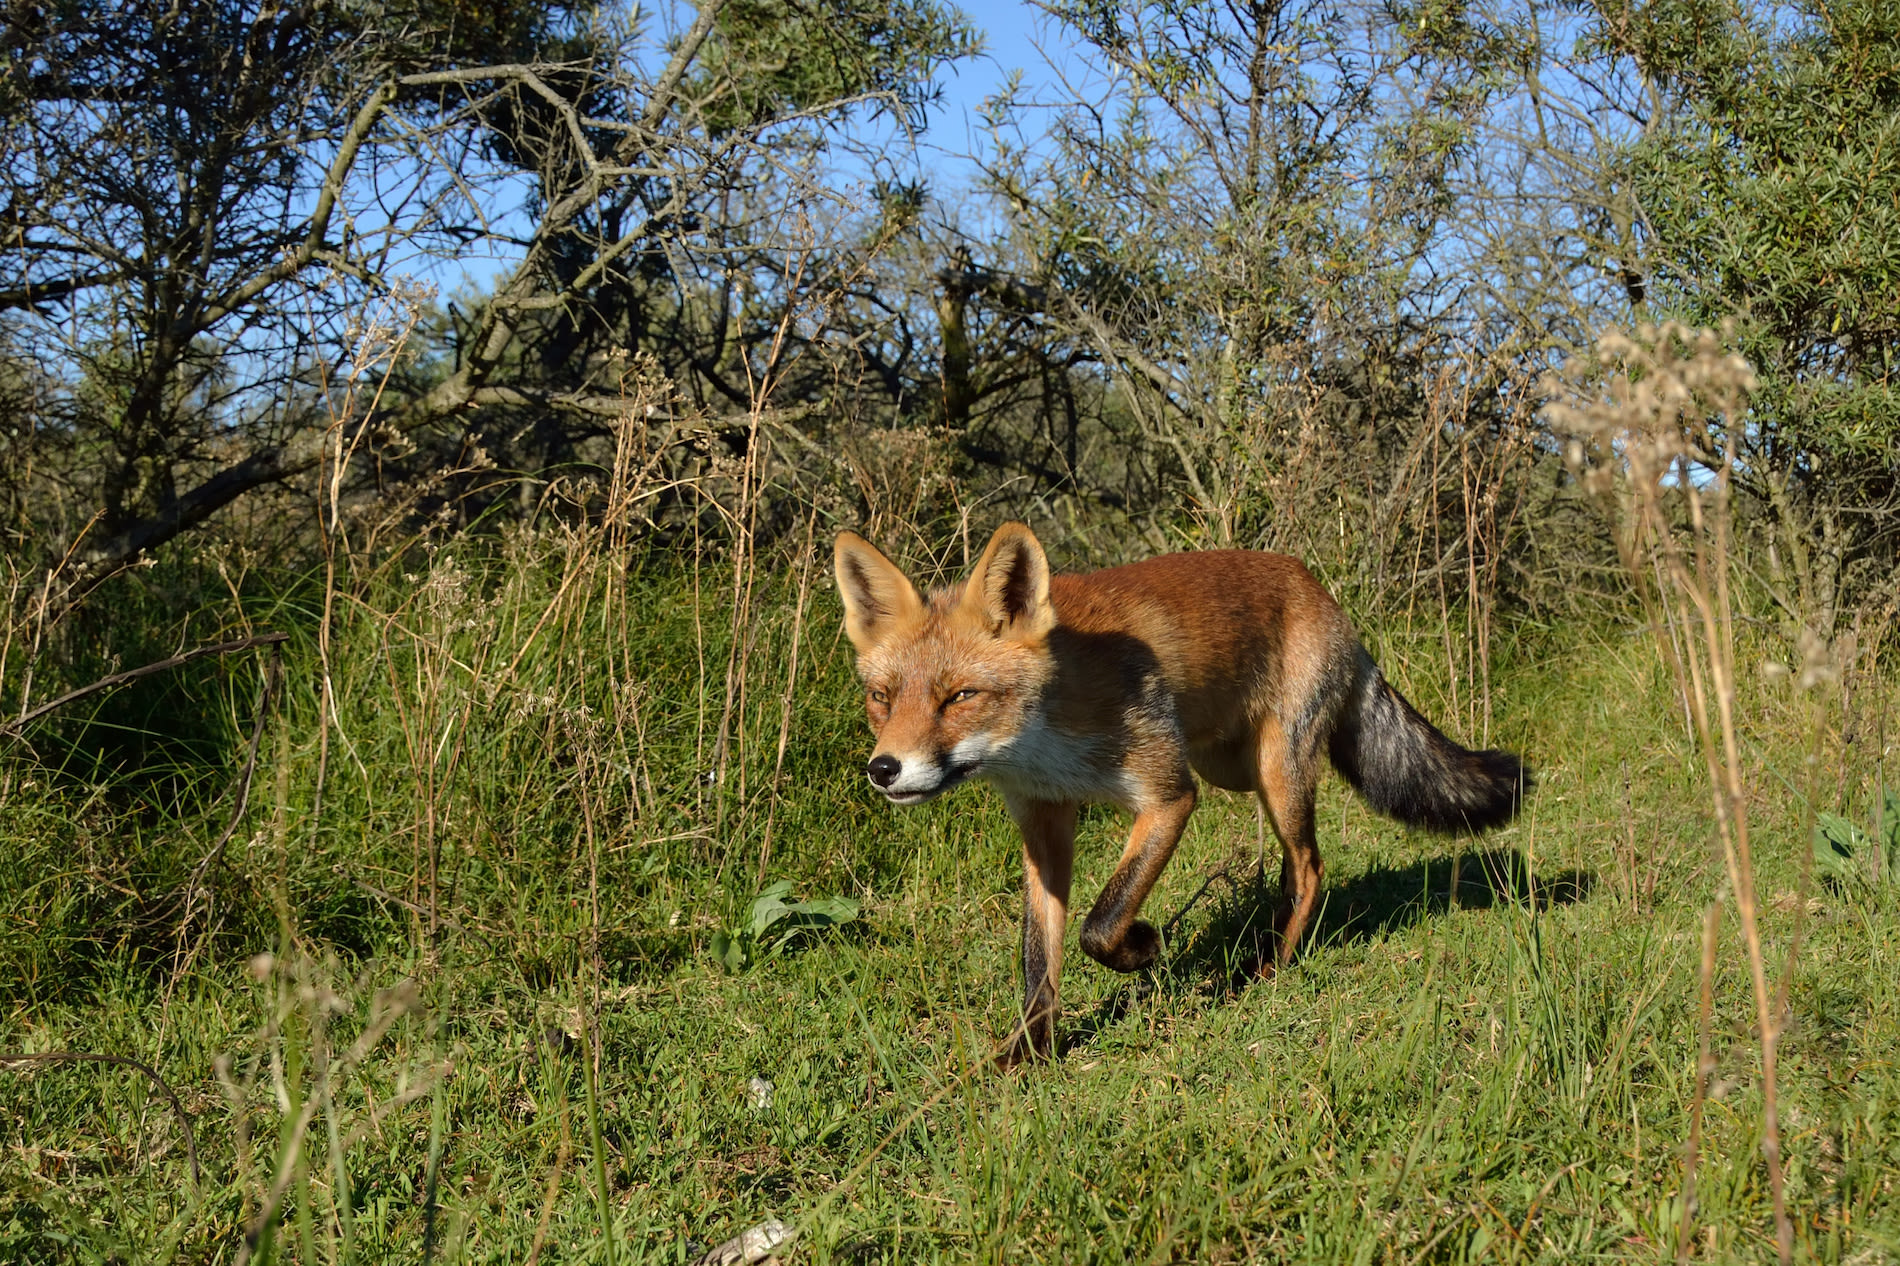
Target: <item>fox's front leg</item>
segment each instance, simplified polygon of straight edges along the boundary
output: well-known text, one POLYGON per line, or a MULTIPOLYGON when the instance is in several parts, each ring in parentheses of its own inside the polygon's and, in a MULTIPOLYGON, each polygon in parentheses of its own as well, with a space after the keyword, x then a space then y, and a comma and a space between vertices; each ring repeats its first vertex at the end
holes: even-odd
POLYGON ((1119 972, 1136 972, 1152 963, 1160 950, 1160 937, 1153 925, 1137 918, 1139 910, 1175 850, 1197 798, 1191 777, 1185 771, 1170 795, 1137 813, 1124 854, 1087 918, 1079 938, 1082 949, 1099 962, 1119 972))
POLYGON ((1053 1054, 1055 1027, 1060 1012, 1059 985, 1071 881, 1077 808, 1076 804, 1010 798, 1009 806, 1023 837, 1025 874, 1022 949, 1024 999, 1020 1020, 997 1060, 1005 1068, 1027 1058, 1053 1054))

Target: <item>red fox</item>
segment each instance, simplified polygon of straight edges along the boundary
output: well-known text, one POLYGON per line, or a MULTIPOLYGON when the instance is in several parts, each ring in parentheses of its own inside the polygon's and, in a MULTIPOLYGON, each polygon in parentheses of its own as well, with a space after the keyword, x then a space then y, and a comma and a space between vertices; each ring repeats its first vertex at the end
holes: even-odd
POLYGON ((1259 794, 1283 848, 1275 952, 1262 974, 1288 962, 1317 908, 1323 869, 1315 833, 1315 794, 1324 755, 1375 810, 1408 824, 1442 832, 1478 831, 1510 821, 1532 781, 1516 755, 1461 748, 1428 723, 1383 677, 1335 601, 1297 560, 1277 554, 1229 550, 1172 554, 1085 575, 1051 575, 1044 550, 1028 526, 1009 522, 996 531, 966 582, 923 598, 899 569, 862 537, 845 531, 835 543, 835 574, 877 744, 865 770, 873 786, 893 805, 919 804, 976 777, 998 786, 1022 834, 1025 866, 1022 1015, 999 1059, 1004 1065, 1053 1052, 1078 806, 1111 802, 1135 815, 1129 843, 1080 930, 1082 951, 1117 972, 1140 971, 1158 956, 1160 934, 1137 914, 1177 845, 1197 798, 1193 772, 1215 787, 1259 794))

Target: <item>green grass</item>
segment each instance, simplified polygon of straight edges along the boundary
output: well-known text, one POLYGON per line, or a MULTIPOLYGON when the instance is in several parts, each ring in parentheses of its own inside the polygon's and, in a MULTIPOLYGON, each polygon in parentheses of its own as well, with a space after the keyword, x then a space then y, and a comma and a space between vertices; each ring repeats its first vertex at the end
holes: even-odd
MULTIPOLYGON (((254 1261, 522 1261, 539 1237, 542 1261, 677 1262, 772 1215, 801 1226, 792 1261, 1672 1261, 1694 1068, 1700 916, 1717 886, 1701 770, 1648 640, 1625 629, 1508 637, 1493 679, 1491 741, 1525 752, 1541 782, 1520 822, 1478 842, 1415 836, 1373 817, 1334 779, 1322 795, 1328 905, 1303 959, 1271 983, 1231 982, 1273 895, 1254 872, 1260 829, 1250 802, 1210 793, 1148 909, 1173 935, 1152 977, 1119 978, 1070 949, 1061 1060, 1005 1076, 971 1072, 1018 1005, 1019 848, 995 793, 977 787, 905 813, 875 805, 858 771, 867 746, 830 593, 810 594, 783 773, 774 787, 797 577, 761 577, 724 780, 710 784, 726 687, 730 572, 681 573, 628 573, 568 541, 520 537, 487 559, 440 553, 418 581, 370 576, 340 605, 333 656, 338 712, 317 816, 316 600, 307 587, 251 600, 250 620, 296 634, 249 809, 190 924, 181 926, 180 886, 223 827, 258 679, 248 663, 197 680, 170 705, 228 734, 229 766, 182 768, 193 809, 161 813, 135 787, 14 764, 0 793, 0 1050, 117 1052, 152 1064, 190 1109, 206 1174, 194 1189, 171 1111, 132 1068, 42 1063, 0 1070, 0 1260, 228 1262, 278 1182, 282 1208, 254 1261), (712 962, 712 934, 739 927, 762 882, 784 877, 798 896, 855 897, 863 914, 736 975, 712 962), (753 1077, 775 1083, 769 1108, 751 1106, 753 1077), (597 1031, 599 1084, 585 1075, 597 1031)), ((1893 893, 1811 891, 1781 1067, 1788 1183, 1801 1259, 1876 1262, 1900 1253, 1900 977, 1893 893)), ((1699 1261, 1773 1259, 1750 1001, 1731 918, 1725 923, 1694 1253, 1699 1261)), ((1800 905, 1808 704, 1786 686, 1750 682, 1745 700, 1770 961, 1783 961, 1800 905)), ((1384 632, 1379 653, 1422 710, 1449 716, 1440 631, 1384 632)), ((1866 812, 1881 768, 1866 726, 1859 746, 1824 748, 1823 809, 1866 812)), ((1124 823, 1092 810, 1083 823, 1077 905, 1106 879, 1124 823)))

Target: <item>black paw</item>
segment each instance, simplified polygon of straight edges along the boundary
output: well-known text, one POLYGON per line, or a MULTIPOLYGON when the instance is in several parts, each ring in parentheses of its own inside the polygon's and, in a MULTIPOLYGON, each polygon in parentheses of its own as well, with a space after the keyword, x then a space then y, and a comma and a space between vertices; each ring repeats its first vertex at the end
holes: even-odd
POLYGON ((1154 926, 1144 921, 1137 921, 1130 925, 1118 944, 1109 945, 1096 938, 1088 937, 1086 930, 1082 940, 1082 947, 1092 958, 1113 970, 1124 973, 1138 972, 1152 965, 1159 954, 1161 943, 1160 935, 1154 926))
POLYGON ((993 1057, 992 1064, 999 1071, 1007 1072, 1022 1064, 1053 1060, 1055 1053, 1053 1026, 1045 1025, 1032 1030, 1020 1029, 999 1047, 993 1057))

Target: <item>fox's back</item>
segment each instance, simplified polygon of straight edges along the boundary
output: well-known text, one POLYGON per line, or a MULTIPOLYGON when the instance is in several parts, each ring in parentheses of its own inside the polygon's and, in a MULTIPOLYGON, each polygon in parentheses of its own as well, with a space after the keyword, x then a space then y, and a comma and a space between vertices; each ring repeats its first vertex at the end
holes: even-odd
POLYGON ((1082 635, 1081 645, 1122 634, 1146 646, 1163 674, 1190 742, 1217 740, 1249 732, 1260 717, 1311 696, 1327 673, 1350 665, 1359 643, 1338 605, 1299 561, 1281 554, 1222 549, 1165 555, 1092 573, 1052 576, 1049 593, 1061 627, 1082 635))

